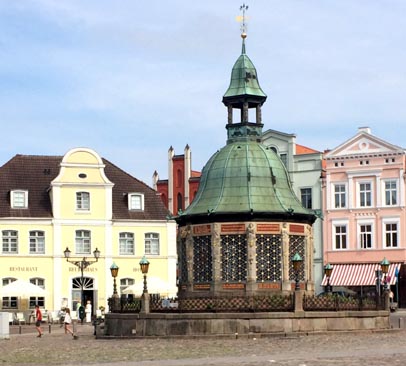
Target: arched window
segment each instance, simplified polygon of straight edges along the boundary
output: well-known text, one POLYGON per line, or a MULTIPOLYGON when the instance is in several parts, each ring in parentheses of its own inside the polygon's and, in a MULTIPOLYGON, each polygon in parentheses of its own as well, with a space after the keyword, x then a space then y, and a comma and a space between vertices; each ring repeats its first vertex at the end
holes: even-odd
POLYGON ((182 210, 183 210, 183 198, 181 193, 178 193, 177 198, 177 211, 182 210))
POLYGON ((176 187, 182 187, 183 181, 183 175, 182 170, 178 169, 177 172, 177 176, 176 187))

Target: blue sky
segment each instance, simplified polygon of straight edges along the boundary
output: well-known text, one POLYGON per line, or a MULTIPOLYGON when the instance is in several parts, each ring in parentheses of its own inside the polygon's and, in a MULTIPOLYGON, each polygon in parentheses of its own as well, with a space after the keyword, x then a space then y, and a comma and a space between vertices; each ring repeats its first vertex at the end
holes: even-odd
MULTIPOLYGON (((132 0, 0 0, 0 115, 2 138, 0 146, 0 166, 16 154, 62 155, 72 148, 82 146, 91 148, 129 173, 150 185, 153 172, 157 170, 162 179, 167 178, 167 151, 172 144, 176 154, 182 154, 186 143, 192 148, 192 169, 199 171, 214 152, 226 144, 227 110, 220 101, 229 84, 231 69, 241 50, 240 26, 236 21, 242 1, 230 0, 213 1, 161 0, 138 1, 132 0)), ((257 69, 259 81, 268 98, 263 108, 264 130, 271 129, 296 134, 298 143, 320 150, 335 147, 355 135, 359 126, 370 126, 373 134, 393 144, 406 147, 406 93, 406 0, 254 0, 249 2, 247 52, 257 69)))

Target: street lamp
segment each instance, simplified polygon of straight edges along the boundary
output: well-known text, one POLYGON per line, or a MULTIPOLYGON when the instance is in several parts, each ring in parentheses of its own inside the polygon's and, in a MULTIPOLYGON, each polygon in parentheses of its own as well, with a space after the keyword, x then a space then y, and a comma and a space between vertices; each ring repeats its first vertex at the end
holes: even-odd
POLYGON ((300 253, 296 253, 293 257, 292 259, 293 267, 295 274, 295 290, 300 290, 299 279, 299 274, 301 265, 303 261, 303 260, 299 254, 300 253))
POLYGON ((67 246, 64 252, 64 256, 68 262, 73 264, 79 268, 81 272, 81 301, 82 307, 84 304, 84 273, 83 275, 84 269, 85 269, 92 264, 98 262, 98 260, 100 256, 100 252, 97 247, 93 252, 94 258, 96 259, 87 259, 87 257, 83 257, 81 260, 77 259, 74 259, 70 260, 71 251, 70 251, 68 247, 67 246))
POLYGON ((144 278, 143 283, 143 292, 142 296, 141 313, 149 313, 149 297, 147 287, 147 275, 149 267, 149 262, 144 255, 143 257, 139 263, 144 278))
POLYGON ((333 266, 329 263, 327 263, 324 267, 324 272, 327 279, 326 291, 327 293, 331 292, 330 278, 333 268, 333 266))
POLYGON ((143 284, 143 293, 147 293, 147 280, 146 280, 150 262, 147 260, 145 256, 143 256, 143 257, 139 263, 140 265, 141 271, 143 275, 144 279, 143 284))
POLYGON ((384 258, 380 264, 382 272, 384 276, 384 291, 387 291, 388 289, 387 279, 387 275, 389 268, 390 262, 384 256, 384 258))
POLYGON ((119 268, 113 261, 113 263, 110 268, 111 274, 113 278, 114 281, 113 286, 113 297, 118 297, 116 282, 116 278, 118 275, 119 268))

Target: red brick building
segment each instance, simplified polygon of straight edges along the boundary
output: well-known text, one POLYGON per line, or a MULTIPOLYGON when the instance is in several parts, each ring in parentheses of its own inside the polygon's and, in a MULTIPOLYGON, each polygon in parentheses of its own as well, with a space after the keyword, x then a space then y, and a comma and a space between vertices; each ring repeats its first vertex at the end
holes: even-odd
POLYGON ((180 155, 175 155, 175 152, 172 146, 168 149, 168 179, 164 180, 159 179, 159 174, 155 171, 153 177, 153 187, 161 196, 162 201, 172 214, 174 215, 178 214, 179 210, 184 210, 191 203, 197 192, 199 185, 201 172, 191 170, 191 152, 190 148, 187 144, 184 150, 184 154, 180 155))

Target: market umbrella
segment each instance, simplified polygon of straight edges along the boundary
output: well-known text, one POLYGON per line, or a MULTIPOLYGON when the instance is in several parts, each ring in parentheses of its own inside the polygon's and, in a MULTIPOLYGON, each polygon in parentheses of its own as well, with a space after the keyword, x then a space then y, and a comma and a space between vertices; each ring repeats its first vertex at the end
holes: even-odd
POLYGON ((37 297, 46 296, 47 291, 38 286, 26 281, 20 279, 0 288, 0 293, 2 297, 14 296, 17 297, 37 297))
MULTIPOLYGON (((147 277, 147 285, 148 293, 153 294, 158 294, 167 296, 169 294, 173 292, 173 286, 159 278, 160 277, 156 277, 150 276, 152 277, 147 277)), ((124 294, 130 294, 141 295, 143 291, 143 280, 138 281, 121 291, 124 294)))

